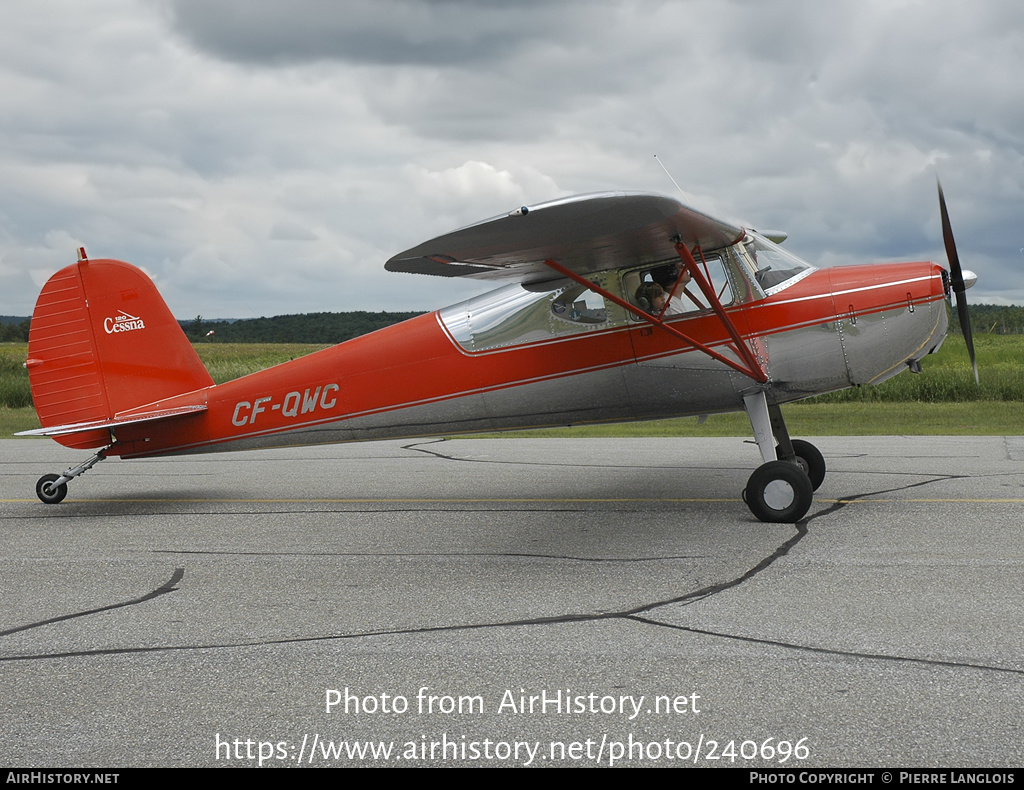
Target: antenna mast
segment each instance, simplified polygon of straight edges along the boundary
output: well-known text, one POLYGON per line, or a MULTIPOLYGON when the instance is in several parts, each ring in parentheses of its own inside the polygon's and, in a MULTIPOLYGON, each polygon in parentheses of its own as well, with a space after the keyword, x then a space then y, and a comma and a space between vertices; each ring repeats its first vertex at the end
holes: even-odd
POLYGON ((670 180, 682 196, 685 203, 692 205, 692 200, 681 188, 666 167, 661 161, 657 154, 654 154, 654 158, 662 168, 670 180))

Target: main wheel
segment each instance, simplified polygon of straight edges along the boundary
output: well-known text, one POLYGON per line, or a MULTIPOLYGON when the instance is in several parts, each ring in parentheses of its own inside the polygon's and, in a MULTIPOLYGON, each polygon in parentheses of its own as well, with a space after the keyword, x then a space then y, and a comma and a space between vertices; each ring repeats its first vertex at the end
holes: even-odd
MULTIPOLYGON (((826 476, 826 466, 823 456, 816 446, 809 442, 802 440, 793 440, 792 444, 796 457, 796 461, 804 470, 810 479, 813 491, 817 491, 826 476)), ((782 458, 781 449, 776 447, 777 457, 782 458)))
POLYGON ((36 492, 39 499, 45 504, 57 504, 64 500, 68 491, 66 483, 56 486, 51 485, 61 477, 56 474, 48 474, 43 476, 37 481, 36 488, 36 492))
POLYGON ((785 461, 772 461, 764 464, 753 472, 743 493, 743 498, 754 515, 762 521, 778 523, 795 523, 804 516, 812 503, 813 491, 810 479, 800 465, 785 461))

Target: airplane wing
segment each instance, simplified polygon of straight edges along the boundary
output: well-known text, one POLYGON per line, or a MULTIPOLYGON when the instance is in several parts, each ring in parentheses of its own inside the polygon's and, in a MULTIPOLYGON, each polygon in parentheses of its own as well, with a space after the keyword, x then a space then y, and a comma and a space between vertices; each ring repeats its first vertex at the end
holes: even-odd
POLYGON ((516 278, 525 283, 552 279, 552 271, 543 261, 551 259, 580 275, 626 266, 676 258, 675 238, 708 251, 731 245, 744 236, 743 228, 709 217, 669 197, 651 194, 614 192, 569 197, 519 209, 445 234, 392 257, 385 265, 386 270, 444 276, 465 276, 481 279, 516 278))

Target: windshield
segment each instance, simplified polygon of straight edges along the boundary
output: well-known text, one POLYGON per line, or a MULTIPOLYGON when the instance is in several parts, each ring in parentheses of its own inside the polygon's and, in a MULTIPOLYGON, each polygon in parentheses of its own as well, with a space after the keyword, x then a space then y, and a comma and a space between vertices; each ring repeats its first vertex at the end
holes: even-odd
POLYGON ((747 269, 767 295, 777 293, 815 270, 813 266, 785 251, 767 239, 751 232, 736 248, 747 269))

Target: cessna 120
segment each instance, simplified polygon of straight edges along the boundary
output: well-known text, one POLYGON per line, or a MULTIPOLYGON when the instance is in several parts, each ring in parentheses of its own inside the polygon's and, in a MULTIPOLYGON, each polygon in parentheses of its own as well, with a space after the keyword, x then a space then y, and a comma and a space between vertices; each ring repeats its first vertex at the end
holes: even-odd
POLYGON ((779 406, 784 403, 851 386, 876 384, 906 369, 917 372, 923 357, 939 348, 947 332, 946 299, 953 290, 973 363, 974 355, 964 298, 965 276, 958 262, 940 185, 940 208, 950 272, 931 262, 865 265, 819 270, 776 246, 786 234, 755 232, 708 216, 665 196, 613 192, 572 197, 519 209, 427 241, 388 260, 388 271, 510 281, 481 296, 216 387, 148 276, 127 263, 85 257, 51 276, 33 311, 26 367, 41 428, 26 434, 47 435, 69 448, 100 448, 86 463, 39 479, 36 493, 45 504, 63 501, 69 482, 108 456, 127 458, 694 415, 744 410, 764 462, 750 477, 742 496, 755 516, 766 521, 795 522, 804 517, 826 472, 822 455, 812 444, 790 438, 779 406))

